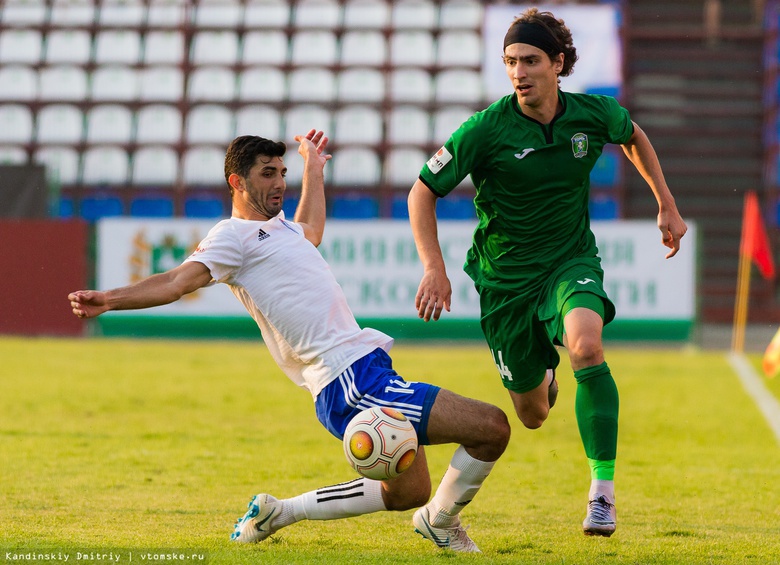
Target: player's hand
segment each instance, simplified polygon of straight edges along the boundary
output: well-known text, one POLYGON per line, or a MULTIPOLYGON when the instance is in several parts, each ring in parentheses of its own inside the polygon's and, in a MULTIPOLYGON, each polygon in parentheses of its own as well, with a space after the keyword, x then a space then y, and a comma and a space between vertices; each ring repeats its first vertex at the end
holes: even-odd
POLYGON ((680 215, 676 208, 669 210, 663 210, 659 212, 657 220, 659 228, 662 234, 662 244, 672 250, 664 256, 668 259, 676 255, 680 248, 680 241, 687 231, 687 226, 680 215))
POLYGON ((105 293, 100 291, 88 290, 81 290, 69 294, 68 296, 74 315, 80 318, 94 318, 109 310, 105 293))
POLYGON ((322 164, 331 159, 332 155, 325 153, 329 139, 322 131, 312 129, 305 135, 298 135, 293 138, 300 143, 298 151, 305 158, 315 155, 320 157, 322 164))
POLYGON ((431 270, 424 273, 415 298, 415 305, 418 311, 418 316, 427 322, 431 320, 438 321, 443 309, 450 311, 452 290, 450 282, 446 275, 443 271, 435 271, 431 270))

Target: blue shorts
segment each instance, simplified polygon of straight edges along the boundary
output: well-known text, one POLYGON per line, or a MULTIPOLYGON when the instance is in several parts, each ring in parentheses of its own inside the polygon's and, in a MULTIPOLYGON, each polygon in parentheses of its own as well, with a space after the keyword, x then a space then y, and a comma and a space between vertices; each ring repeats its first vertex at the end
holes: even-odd
POLYGON ((428 445, 427 428, 429 414, 440 388, 426 383, 407 382, 393 370, 391 357, 383 350, 378 348, 353 364, 320 392, 315 402, 317 418, 337 439, 343 439, 343 433, 351 419, 360 411, 376 406, 392 408, 401 412, 411 421, 418 435, 418 444, 428 445))

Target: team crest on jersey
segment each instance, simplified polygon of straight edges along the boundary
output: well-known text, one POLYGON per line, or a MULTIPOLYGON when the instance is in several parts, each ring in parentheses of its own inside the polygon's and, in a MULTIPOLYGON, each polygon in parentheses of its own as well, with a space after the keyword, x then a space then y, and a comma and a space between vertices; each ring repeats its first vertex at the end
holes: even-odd
POLYGON ((576 133, 571 139, 572 145, 572 149, 574 157, 579 159, 586 156, 588 151, 588 138, 586 134, 582 133, 576 133))
POLYGON ((441 147, 434 156, 431 157, 427 163, 427 166, 433 174, 437 174, 448 162, 452 160, 452 155, 445 147, 441 147))

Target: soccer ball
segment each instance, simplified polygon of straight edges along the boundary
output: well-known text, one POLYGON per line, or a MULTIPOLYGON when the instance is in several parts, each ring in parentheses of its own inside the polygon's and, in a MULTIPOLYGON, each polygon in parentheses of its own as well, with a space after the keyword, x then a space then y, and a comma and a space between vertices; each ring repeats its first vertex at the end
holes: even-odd
POLYGON ((347 460, 356 471, 365 477, 376 480, 384 480, 396 477, 408 469, 414 461, 418 446, 417 435, 410 421, 399 411, 388 408, 373 407, 357 414, 348 425, 344 433, 343 444, 347 460))

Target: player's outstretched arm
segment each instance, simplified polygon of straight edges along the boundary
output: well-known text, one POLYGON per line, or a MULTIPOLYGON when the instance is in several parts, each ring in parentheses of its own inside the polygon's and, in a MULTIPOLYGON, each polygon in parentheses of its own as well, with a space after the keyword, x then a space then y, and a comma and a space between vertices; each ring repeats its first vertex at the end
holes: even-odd
POLYGON ((410 222, 418 253, 423 265, 424 272, 415 299, 415 304, 420 318, 427 322, 432 318, 436 322, 444 309, 450 312, 452 290, 451 285, 446 273, 446 269, 438 237, 436 213, 436 196, 419 178, 413 186, 408 197, 408 203, 410 222))
POLYGON ((670 249, 665 258, 673 257, 679 250, 681 238, 686 234, 687 227, 678 210, 674 199, 667 185, 656 153, 646 133, 634 122, 634 134, 626 144, 622 145, 623 151, 651 188, 659 206, 659 212, 657 218, 658 226, 662 234, 662 244, 670 249))
POLYGON ((76 291, 68 295, 73 313, 80 318, 93 318, 110 310, 142 309, 166 304, 176 301, 184 295, 194 291, 208 284, 212 278, 209 270, 204 264, 197 262, 187 262, 169 271, 151 276, 135 284, 107 291, 87 290, 76 291))
POLYGON ((328 143, 328 139, 323 132, 312 129, 305 135, 297 135, 294 139, 300 143, 298 150, 304 160, 304 167, 300 200, 295 215, 295 221, 302 225, 305 237, 316 246, 320 244, 324 230, 326 211, 326 207, 324 191, 324 165, 331 159, 331 155, 325 152, 328 143))

